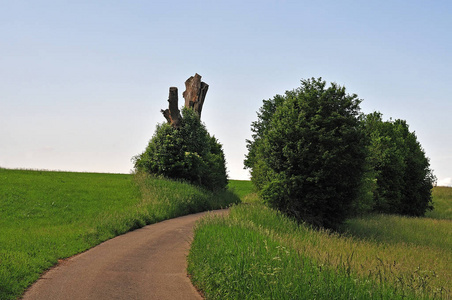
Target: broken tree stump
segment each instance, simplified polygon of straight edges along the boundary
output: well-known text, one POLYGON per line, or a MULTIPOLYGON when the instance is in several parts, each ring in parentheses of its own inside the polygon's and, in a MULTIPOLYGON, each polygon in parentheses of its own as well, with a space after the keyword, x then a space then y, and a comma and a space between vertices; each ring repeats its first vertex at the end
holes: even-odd
MULTIPOLYGON (((201 81, 201 76, 197 73, 193 76, 192 76, 185 81, 186 90, 183 92, 183 96, 185 99, 185 107, 190 108, 196 111, 200 119, 203 105, 209 85, 201 81)), ((169 108, 165 110, 161 110, 166 120, 170 124, 175 128, 179 128, 181 120, 181 116, 180 111, 178 107, 178 91, 177 87, 169 87, 169 96, 168 100, 169 104, 169 108)))
POLYGON ((201 76, 197 73, 194 75, 187 79, 185 83, 186 89, 183 93, 183 97, 185 98, 185 107, 192 108, 198 113, 199 117, 201 117, 201 113, 203 105, 209 85, 201 81, 201 76))
POLYGON ((177 87, 170 87, 169 90, 169 96, 168 100, 169 104, 169 108, 165 110, 161 110, 161 111, 166 119, 174 128, 178 128, 180 125, 180 121, 181 117, 180 112, 178 106, 178 91, 177 87))

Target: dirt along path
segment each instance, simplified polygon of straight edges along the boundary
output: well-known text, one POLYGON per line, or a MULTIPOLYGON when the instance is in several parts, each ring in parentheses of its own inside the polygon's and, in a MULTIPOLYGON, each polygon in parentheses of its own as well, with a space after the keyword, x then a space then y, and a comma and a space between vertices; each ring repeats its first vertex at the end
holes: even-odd
MULTIPOLYGON (((206 213, 199 213, 165 221, 144 227, 109 240, 81 254, 75 256, 64 261, 44 274, 41 278, 30 287, 24 295, 23 299, 41 299, 45 300, 62 299, 74 300, 79 299, 91 299, 95 300, 108 299, 185 299, 203 299, 192 285, 186 273, 186 260, 193 234, 193 225, 206 213)), ((226 213, 225 209, 213 213, 226 213)))

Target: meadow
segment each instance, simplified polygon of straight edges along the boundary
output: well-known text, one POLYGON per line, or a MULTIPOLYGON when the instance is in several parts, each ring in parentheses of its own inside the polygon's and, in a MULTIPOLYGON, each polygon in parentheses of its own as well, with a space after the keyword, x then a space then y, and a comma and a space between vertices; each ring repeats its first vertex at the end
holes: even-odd
MULTIPOLYGON (((448 212, 452 206, 452 188, 434 188, 435 211, 429 213, 426 218, 410 218, 387 215, 375 215, 348 220, 340 233, 314 229, 306 225, 301 225, 276 211, 265 207, 253 196, 252 204, 246 203, 232 207, 227 217, 206 217, 197 224, 194 239, 188 260, 188 271, 194 284, 203 292, 207 299, 450 299, 452 286, 452 221, 448 212)), ((254 195, 251 183, 237 182, 231 181, 230 188, 239 190, 242 197, 254 195), (247 195, 246 188, 249 183, 247 195)))
POLYGON ((452 207, 451 203, 452 195, 452 187, 445 187, 441 186, 433 188, 434 210, 430 211, 426 213, 426 217, 437 219, 443 219, 452 220, 452 207))
POLYGON ((43 272, 63 259, 84 251, 110 238, 140 227, 174 217, 207 210, 227 207, 232 203, 237 203, 240 198, 228 191, 213 193, 184 183, 138 174, 107 174, 0 169, 0 300, 17 299, 29 285, 36 281, 43 272))
POLYGON ((137 174, 104 174, 14 170, 0 169, 0 299, 15 299, 47 269, 63 259, 86 250, 112 237, 140 227, 166 219, 200 211, 225 207, 243 200, 244 204, 233 206, 226 217, 208 216, 197 224, 195 237, 189 257, 189 272, 194 283, 210 299, 331 299, 433 299, 450 299, 452 283, 452 188, 435 187, 433 191, 435 210, 428 212, 425 218, 411 218, 389 215, 375 215, 348 220, 340 233, 314 229, 297 223, 281 214, 262 205, 250 181, 230 181, 228 191, 212 193, 188 184, 137 174))

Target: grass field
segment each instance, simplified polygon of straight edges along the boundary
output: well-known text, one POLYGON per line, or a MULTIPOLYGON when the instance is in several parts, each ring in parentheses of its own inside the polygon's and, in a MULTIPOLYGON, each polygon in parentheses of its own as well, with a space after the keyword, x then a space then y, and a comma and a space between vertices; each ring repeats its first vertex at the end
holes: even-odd
MULTIPOLYGON (((344 226, 345 234, 316 230, 300 225, 277 212, 259 204, 233 206, 228 217, 210 217, 203 220, 196 226, 195 237, 189 257, 189 271, 195 284, 204 292, 208 299, 295 299, 428 299, 432 298, 447 299, 451 298, 452 278, 452 259, 451 242, 452 222, 446 219, 441 211, 436 212, 442 219, 424 218, 409 218, 375 215, 365 219, 352 219, 344 226)), ((452 198, 445 197, 438 211, 452 206, 452 198)), ((239 183, 244 195, 246 183, 239 183)), ((436 189, 434 202, 439 203, 436 189)), ((237 183, 231 182, 231 187, 237 183)))
POLYGON ((426 217, 437 219, 445 219, 452 220, 452 187, 435 187, 433 190, 434 207, 434 211, 427 212, 426 217))
POLYGON ((91 248, 103 241, 136 228, 170 218, 200 211, 228 206, 239 201, 238 197, 227 191, 215 194, 187 184, 139 175, 78 173, 14 170, 0 169, 0 299, 17 299, 29 285, 37 279, 41 273, 62 259, 91 248))
POLYGON ((228 185, 228 189, 238 196, 243 202, 250 203, 254 203, 259 202, 259 199, 254 187, 251 181, 241 180, 230 180, 228 185))

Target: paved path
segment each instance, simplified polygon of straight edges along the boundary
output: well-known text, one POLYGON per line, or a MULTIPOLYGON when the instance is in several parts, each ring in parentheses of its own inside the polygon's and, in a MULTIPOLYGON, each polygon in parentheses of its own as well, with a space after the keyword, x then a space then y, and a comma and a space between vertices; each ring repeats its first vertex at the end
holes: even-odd
MULTIPOLYGON (((83 253, 66 260, 44 274, 24 295, 23 300, 36 299, 42 300, 65 299, 71 300, 84 299, 100 300, 105 299, 185 299, 202 299, 186 275, 186 259, 193 234, 193 227, 195 223, 204 213, 199 213, 165 221, 136 230, 109 240, 83 253)), ((223 209, 214 213, 225 213, 223 209)))

